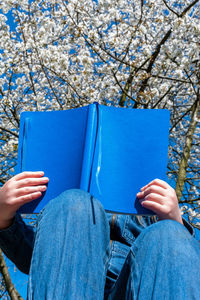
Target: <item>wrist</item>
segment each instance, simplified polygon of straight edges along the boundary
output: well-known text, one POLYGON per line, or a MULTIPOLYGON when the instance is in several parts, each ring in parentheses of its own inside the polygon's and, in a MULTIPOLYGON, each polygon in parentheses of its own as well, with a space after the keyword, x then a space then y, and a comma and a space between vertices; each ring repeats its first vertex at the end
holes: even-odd
POLYGON ((169 215, 163 216, 158 216, 158 221, 165 220, 173 220, 178 222, 183 225, 184 225, 183 222, 181 215, 182 214, 173 216, 169 215))

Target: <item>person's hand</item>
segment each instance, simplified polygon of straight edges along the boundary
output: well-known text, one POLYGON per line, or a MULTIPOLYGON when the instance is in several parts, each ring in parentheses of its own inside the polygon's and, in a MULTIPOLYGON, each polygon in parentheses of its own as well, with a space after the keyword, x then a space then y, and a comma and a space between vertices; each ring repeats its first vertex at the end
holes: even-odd
POLYGON ((41 196, 42 192, 46 191, 46 185, 49 180, 47 177, 43 177, 45 172, 40 171, 38 172, 24 172, 17 175, 8 180, 3 186, 0 190, 0 229, 8 227, 11 225, 16 212, 20 206, 33 200, 41 196))
POLYGON ((145 186, 141 188, 141 192, 137 193, 137 197, 139 200, 142 206, 155 212, 160 220, 169 219, 177 221, 183 224, 181 214, 178 203, 178 201, 175 190, 168 184, 166 182, 159 179, 156 179, 151 182, 145 186))

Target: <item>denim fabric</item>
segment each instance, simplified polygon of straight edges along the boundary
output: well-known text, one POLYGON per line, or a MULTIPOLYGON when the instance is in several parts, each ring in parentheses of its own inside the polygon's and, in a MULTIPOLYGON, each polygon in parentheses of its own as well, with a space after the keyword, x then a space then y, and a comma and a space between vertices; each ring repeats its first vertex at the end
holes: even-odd
POLYGON ((126 258, 130 250, 130 248, 133 244, 135 240, 142 231, 148 226, 156 222, 156 216, 141 216, 131 215, 113 214, 107 213, 107 217, 110 227, 110 253, 108 263, 107 277, 106 281, 105 292, 105 298, 107 297, 116 281, 120 273, 126 258))
POLYGON ((100 203, 89 194, 79 190, 71 190, 65 192, 48 203, 39 218, 35 237, 32 229, 24 224, 18 215, 10 228, 0 231, 0 245, 8 257, 12 259, 22 271, 28 272, 30 266, 28 293, 28 300, 44 300, 59 300, 69 299, 100 300, 107 299, 111 300, 134 299, 173 299, 200 299, 200 276, 198 276, 200 260, 200 248, 199 244, 190 233, 193 233, 191 228, 185 221, 185 226, 170 220, 156 222, 156 217, 125 215, 106 213, 100 203))
POLYGON ((109 253, 109 227, 104 210, 99 202, 93 198, 88 193, 78 190, 71 190, 63 193, 58 197, 47 204, 38 223, 35 243, 29 276, 28 299, 36 300, 47 299, 51 300, 72 299, 82 300, 89 299, 103 299, 106 271, 106 264, 109 253))
POLYGON ((200 245, 179 222, 169 220, 165 220, 152 225, 143 230, 131 247, 119 276, 108 296, 107 300, 120 300, 124 299, 139 300, 155 300, 159 299, 164 300, 181 300, 200 299, 200 278, 199 274, 200 252, 200 245))

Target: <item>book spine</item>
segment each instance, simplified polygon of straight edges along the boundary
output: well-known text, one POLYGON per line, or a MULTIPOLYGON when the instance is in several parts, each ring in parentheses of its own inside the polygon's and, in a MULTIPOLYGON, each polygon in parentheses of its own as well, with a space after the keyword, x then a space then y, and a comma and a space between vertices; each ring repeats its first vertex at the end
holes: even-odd
POLYGON ((88 114, 85 143, 84 150, 82 167, 80 185, 80 189, 84 190, 88 192, 89 190, 91 171, 92 163, 93 159, 94 149, 96 137, 97 125, 97 109, 96 104, 91 104, 90 106, 89 104, 88 114))
POLYGON ((18 166, 17 171, 18 173, 23 171, 27 168, 25 166, 26 156, 27 140, 27 136, 29 129, 30 131, 30 118, 26 117, 24 120, 22 130, 22 138, 20 142, 19 143, 18 161, 18 166))

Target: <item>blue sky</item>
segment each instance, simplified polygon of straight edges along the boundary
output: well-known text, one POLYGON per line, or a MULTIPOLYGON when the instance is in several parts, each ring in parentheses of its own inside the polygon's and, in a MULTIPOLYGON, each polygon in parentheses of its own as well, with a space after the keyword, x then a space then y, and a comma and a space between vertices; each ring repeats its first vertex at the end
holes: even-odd
POLYGON ((24 274, 17 269, 12 262, 7 259, 6 260, 6 261, 9 271, 12 281, 15 285, 16 288, 21 296, 25 299, 26 299, 27 291, 28 276, 25 274, 24 274))

